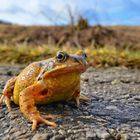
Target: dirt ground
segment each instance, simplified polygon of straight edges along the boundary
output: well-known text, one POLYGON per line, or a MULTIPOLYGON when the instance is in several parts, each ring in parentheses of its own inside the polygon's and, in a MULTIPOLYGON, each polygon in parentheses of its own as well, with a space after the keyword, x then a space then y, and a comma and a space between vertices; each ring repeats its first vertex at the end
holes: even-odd
MULTIPOLYGON (((73 102, 69 102, 47 105, 39 106, 38 109, 44 114, 52 114, 57 116, 55 120, 59 127, 54 128, 47 126, 43 124, 38 127, 37 131, 31 133, 31 124, 28 120, 24 118, 23 114, 20 112, 19 107, 12 103, 13 110, 9 113, 5 105, 0 106, 0 140, 26 140, 30 139, 35 140, 77 140, 102 140, 100 139, 109 140, 140 140, 140 70, 136 69, 118 68, 99 69, 89 68, 81 77, 81 93, 91 98, 91 101, 86 102, 82 102, 78 109, 73 102)), ((0 91, 1 93, 6 81, 13 76, 17 75, 24 66, 16 66, 0 65, 0 78, 1 76, 0 85, 0 91)))

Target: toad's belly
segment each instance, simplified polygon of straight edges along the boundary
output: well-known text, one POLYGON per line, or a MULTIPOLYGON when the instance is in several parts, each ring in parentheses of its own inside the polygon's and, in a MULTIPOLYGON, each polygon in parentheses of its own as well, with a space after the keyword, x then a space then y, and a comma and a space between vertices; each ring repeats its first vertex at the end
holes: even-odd
POLYGON ((80 82, 80 75, 75 72, 76 73, 68 73, 64 75, 58 76, 54 78, 49 78, 44 81, 46 85, 47 89, 46 93, 44 93, 45 95, 43 99, 42 96, 38 96, 35 101, 37 105, 38 104, 46 104, 54 102, 63 101, 70 99, 71 99, 75 91, 79 86, 80 82))

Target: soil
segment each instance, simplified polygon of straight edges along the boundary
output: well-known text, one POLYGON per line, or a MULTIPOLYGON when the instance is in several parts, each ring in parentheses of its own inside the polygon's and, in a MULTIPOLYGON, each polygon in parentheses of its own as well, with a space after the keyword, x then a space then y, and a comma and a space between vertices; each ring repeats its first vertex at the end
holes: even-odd
MULTIPOLYGON (((81 102, 80 107, 76 107, 75 102, 68 102, 46 105, 38 106, 39 111, 44 114, 51 114, 56 115, 56 119, 54 120, 59 125, 55 128, 41 124, 40 124, 37 130, 33 132, 31 130, 31 124, 23 115, 17 106, 12 103, 13 111, 9 113, 5 105, 0 106, 0 139, 3 140, 39 140, 102 140, 100 139, 109 140, 139 140, 140 136, 140 70, 136 69, 129 69, 124 67, 120 68, 115 67, 106 69, 95 69, 91 67, 81 76, 81 94, 91 98, 91 101, 84 102, 84 101, 81 102)), ((17 75, 21 70, 24 66, 15 65, 17 66, 0 65, 0 73, 1 77, 0 84, 0 90, 1 94, 6 81, 13 76, 17 75)))
POLYGON ((88 27, 84 29, 80 30, 77 29, 73 30, 70 27, 66 26, 52 26, 48 27, 42 26, 26 26, 10 25, 0 24, 0 44, 19 44, 21 43, 33 45, 40 45, 45 44, 62 46, 65 45, 73 46, 77 46, 77 42, 83 46, 84 47, 93 45, 97 47, 105 46, 109 45, 110 46, 114 46, 118 48, 129 48, 134 50, 136 49, 140 49, 140 35, 139 37, 140 31, 140 27, 138 26, 96 26, 88 27))

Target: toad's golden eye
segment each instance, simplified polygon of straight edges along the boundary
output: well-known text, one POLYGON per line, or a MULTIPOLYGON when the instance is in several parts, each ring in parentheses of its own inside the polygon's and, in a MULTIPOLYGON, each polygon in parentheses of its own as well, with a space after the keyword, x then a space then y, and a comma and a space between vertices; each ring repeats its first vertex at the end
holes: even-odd
POLYGON ((68 56, 68 54, 64 52, 58 52, 56 56, 57 61, 59 62, 63 62, 67 60, 68 56))

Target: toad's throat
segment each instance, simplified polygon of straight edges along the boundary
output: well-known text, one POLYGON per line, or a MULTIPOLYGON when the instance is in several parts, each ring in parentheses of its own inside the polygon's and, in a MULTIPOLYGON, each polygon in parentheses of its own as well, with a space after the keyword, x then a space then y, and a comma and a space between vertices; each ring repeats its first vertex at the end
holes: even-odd
POLYGON ((78 66, 80 65, 76 66, 76 65, 72 67, 62 67, 56 68, 53 70, 44 74, 45 75, 41 78, 45 79, 43 78, 54 77, 65 74, 70 73, 76 72, 79 73, 80 72, 81 73, 85 71, 86 69, 86 67, 84 66, 78 66))

